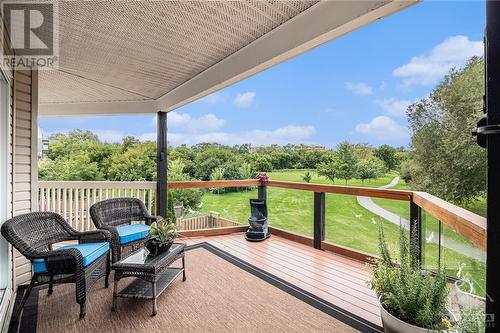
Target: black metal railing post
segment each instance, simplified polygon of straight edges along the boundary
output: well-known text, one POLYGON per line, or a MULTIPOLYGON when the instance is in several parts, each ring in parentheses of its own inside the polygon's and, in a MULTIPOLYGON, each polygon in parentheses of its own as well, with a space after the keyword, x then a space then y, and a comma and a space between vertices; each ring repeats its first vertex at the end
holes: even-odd
POLYGON ((167 166, 168 168, 167 159, 167 147, 168 143, 167 138, 167 113, 159 111, 157 115, 157 176, 156 199, 156 215, 167 218, 167 202, 168 198, 167 191, 167 166))
POLYGON ((420 267, 422 264, 422 253, 423 245, 422 240, 423 242, 422 235, 422 211, 420 207, 412 201, 410 201, 410 250, 415 260, 420 267))
POLYGON ((321 242, 325 240, 325 192, 314 192, 314 237, 313 244, 315 249, 321 249, 321 242))
POLYGON ((486 72, 485 76, 486 88, 486 98, 485 98, 487 114, 485 141, 488 159, 487 168, 487 234, 486 279, 486 309, 485 324, 487 333, 498 332, 500 324, 496 323, 500 318, 500 264, 500 216, 500 131, 500 46, 500 1, 486 1, 486 29, 485 58, 486 72))

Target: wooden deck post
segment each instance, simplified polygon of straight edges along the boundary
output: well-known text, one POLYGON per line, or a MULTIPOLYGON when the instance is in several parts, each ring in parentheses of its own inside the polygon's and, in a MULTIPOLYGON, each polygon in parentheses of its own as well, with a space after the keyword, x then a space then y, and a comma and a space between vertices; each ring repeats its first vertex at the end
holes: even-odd
POLYGON ((168 198, 167 191, 167 147, 168 143, 167 138, 167 113, 161 111, 157 113, 157 175, 156 198, 156 214, 163 217, 167 218, 167 202, 168 198))
POLYGON ((314 241, 313 239, 314 248, 321 249, 321 242, 325 240, 325 192, 314 192, 314 241))

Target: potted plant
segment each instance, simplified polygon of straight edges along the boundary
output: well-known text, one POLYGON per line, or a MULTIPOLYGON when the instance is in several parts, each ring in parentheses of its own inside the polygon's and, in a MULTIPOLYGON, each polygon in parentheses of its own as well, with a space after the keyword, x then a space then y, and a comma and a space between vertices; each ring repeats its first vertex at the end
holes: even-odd
POLYGON ((370 285, 378 294, 383 326, 386 333, 402 332, 406 333, 421 332, 451 332, 456 322, 456 317, 446 308, 450 291, 444 270, 440 268, 436 273, 432 273, 421 270, 417 261, 410 250, 411 246, 408 238, 405 233, 405 229, 401 228, 400 233, 400 261, 396 264, 392 261, 384 235, 383 224, 379 225, 379 241, 380 259, 373 261, 373 271, 370 285))
POLYGON ((461 312, 461 318, 458 325, 459 331, 461 333, 484 333, 486 325, 485 324, 485 314, 484 309, 463 309, 461 312))
POLYGON ((150 230, 145 242, 146 247, 150 253, 151 256, 155 256, 159 254, 163 253, 169 250, 173 243, 176 237, 175 224, 169 219, 153 222, 150 226, 150 230))

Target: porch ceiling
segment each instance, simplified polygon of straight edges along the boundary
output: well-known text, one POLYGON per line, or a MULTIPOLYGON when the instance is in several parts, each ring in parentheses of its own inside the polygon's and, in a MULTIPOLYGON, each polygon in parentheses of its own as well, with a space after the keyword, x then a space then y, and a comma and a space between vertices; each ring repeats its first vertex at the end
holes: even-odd
POLYGON ((72 114, 131 113, 168 111, 201 97, 355 29, 410 5, 416 1, 332 1, 318 2, 318 0, 280 1, 93 1, 59 1, 59 69, 55 71, 41 71, 39 77, 39 111, 41 115, 72 114))

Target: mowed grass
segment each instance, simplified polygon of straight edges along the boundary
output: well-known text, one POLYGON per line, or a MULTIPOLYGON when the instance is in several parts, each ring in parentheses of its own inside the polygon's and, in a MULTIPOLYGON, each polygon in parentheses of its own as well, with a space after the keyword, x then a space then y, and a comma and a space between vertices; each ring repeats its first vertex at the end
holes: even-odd
MULTIPOLYGON (((344 246, 372 254, 378 254, 378 222, 383 223, 386 236, 392 253, 397 256, 398 249, 399 227, 371 213, 359 205, 355 196, 332 194, 326 194, 326 240, 344 246)), ((306 191, 268 187, 269 225, 312 237, 313 233, 313 192, 306 191)), ((217 194, 206 193, 203 198, 202 212, 216 211, 224 217, 246 225, 250 213, 249 198, 257 198, 257 190, 253 189, 245 192, 233 192, 217 194)), ((465 271, 470 273, 480 286, 484 286, 484 264, 448 249, 443 249, 441 257, 450 275, 455 275, 460 264, 465 264, 465 271)), ((409 220, 409 202, 383 199, 373 199, 377 204, 409 220)), ((378 179, 368 180, 363 182, 359 180, 352 180, 348 182, 348 186, 356 186, 379 187, 389 183, 398 174, 388 174, 378 179)), ((302 176, 306 171, 295 171, 272 172, 268 174, 271 180, 303 182, 302 176)), ((425 248, 425 260, 426 266, 435 267, 438 261, 438 249, 437 244, 427 244, 425 248)), ((313 177, 310 183, 327 184, 333 184, 329 180, 318 176, 314 171, 310 171, 313 177)), ((445 228, 445 237, 448 237, 470 243, 452 230, 445 228)), ((437 235, 437 223, 432 223, 432 217, 427 217, 426 227, 437 235)), ((394 188, 405 189, 405 182, 401 182, 394 188)), ((344 180, 336 180, 335 185, 345 185, 344 180)))

